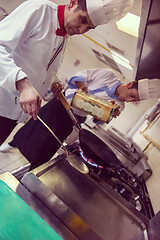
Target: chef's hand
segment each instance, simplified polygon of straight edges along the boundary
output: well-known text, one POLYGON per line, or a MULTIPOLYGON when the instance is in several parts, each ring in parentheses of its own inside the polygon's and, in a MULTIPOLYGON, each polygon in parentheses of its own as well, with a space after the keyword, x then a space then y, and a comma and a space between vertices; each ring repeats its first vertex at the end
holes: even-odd
POLYGON ((80 81, 76 81, 75 83, 77 88, 80 89, 81 89, 86 92, 88 92, 88 88, 84 83, 80 81))
MULTIPOLYGON (((119 113, 121 113, 119 109, 120 109, 120 105, 119 107, 118 105, 114 112, 113 117, 115 118, 121 114, 119 113)), ((115 105, 115 101, 111 101, 113 105, 114 103, 115 105)))
POLYGON ((27 113, 32 116, 35 121, 37 119, 37 115, 41 106, 41 102, 42 100, 40 96, 29 80, 26 78, 23 79, 16 82, 16 89, 20 91, 20 95, 19 102, 24 113, 27 113))
POLYGON ((60 92, 64 89, 63 85, 59 82, 55 82, 57 83, 52 83, 51 87, 51 91, 52 91, 55 97, 57 97, 58 100, 59 98, 58 96, 60 92))

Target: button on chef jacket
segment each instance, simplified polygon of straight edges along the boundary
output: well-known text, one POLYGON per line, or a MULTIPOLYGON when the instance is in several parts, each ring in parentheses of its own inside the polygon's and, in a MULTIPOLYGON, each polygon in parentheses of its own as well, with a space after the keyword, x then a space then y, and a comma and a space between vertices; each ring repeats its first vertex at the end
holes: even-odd
POLYGON ((21 94, 16 90, 16 86, 15 82, 26 77, 29 79, 42 98, 50 86, 52 77, 56 75, 60 58, 62 51, 55 57, 53 64, 51 64, 47 70, 48 64, 55 54, 57 50, 64 41, 64 36, 56 36, 56 30, 60 27, 57 16, 58 6, 50 1, 46 0, 30 0, 25 2, 13 11, 10 15, 0 22, 0 103, 0 116, 2 116, 22 122, 27 119, 28 115, 23 113, 19 103, 15 104, 15 97, 21 94))

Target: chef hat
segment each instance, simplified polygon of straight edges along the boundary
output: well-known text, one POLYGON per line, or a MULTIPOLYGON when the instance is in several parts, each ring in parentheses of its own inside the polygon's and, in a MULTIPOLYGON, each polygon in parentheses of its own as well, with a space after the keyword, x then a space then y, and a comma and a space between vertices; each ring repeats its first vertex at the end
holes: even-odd
POLYGON ((142 79, 144 80, 139 80, 138 83, 138 90, 139 98, 140 100, 144 100, 149 98, 149 92, 148 83, 148 79, 142 79))
POLYGON ((156 79, 143 79, 138 81, 138 87, 139 99, 142 100, 148 99, 151 98, 159 98, 160 94, 159 95, 160 83, 160 79, 154 78, 156 79))
POLYGON ((87 11, 90 18, 94 26, 102 25, 111 21, 117 21, 123 17, 124 17, 127 12, 129 11, 132 6, 134 0, 86 0, 87 11))

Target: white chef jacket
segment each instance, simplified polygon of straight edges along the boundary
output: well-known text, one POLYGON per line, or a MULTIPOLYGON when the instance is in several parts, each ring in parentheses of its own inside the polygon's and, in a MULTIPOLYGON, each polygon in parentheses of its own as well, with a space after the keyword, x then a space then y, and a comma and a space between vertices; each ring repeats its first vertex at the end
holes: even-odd
POLYGON ((58 67, 58 65, 62 51, 58 55, 47 71, 47 65, 54 55, 64 39, 64 37, 56 35, 56 29, 60 27, 57 15, 58 6, 49 0, 30 0, 24 2, 18 7, 8 16, 0 22, 0 115, 11 119, 18 120, 21 122, 27 120, 28 114, 23 113, 19 103, 15 104, 15 97, 21 94, 16 90, 16 86, 15 82, 26 77, 29 79, 42 98, 49 88, 52 76, 56 74, 58 67))
MULTIPOLYGON (((120 110, 121 112, 124 108, 124 102, 120 101, 116 95, 115 96, 115 91, 118 86, 122 84, 122 82, 118 80, 115 74, 110 70, 104 68, 101 68, 97 69, 92 69, 84 70, 79 72, 73 77, 69 80, 68 84, 69 88, 66 90, 65 95, 69 103, 71 103, 72 98, 74 94, 77 89, 75 82, 78 81, 84 82, 84 83, 88 88, 88 92, 95 95, 108 101, 110 101, 114 100, 116 104, 120 106, 120 110)), ((80 116, 86 116, 86 113, 79 110, 75 108, 73 108, 74 113, 80 116)))

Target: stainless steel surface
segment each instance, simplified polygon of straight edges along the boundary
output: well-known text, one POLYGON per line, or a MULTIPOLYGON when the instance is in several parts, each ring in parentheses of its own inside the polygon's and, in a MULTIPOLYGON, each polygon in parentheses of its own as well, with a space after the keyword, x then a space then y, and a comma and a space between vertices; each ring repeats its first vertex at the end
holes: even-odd
POLYGON ((81 126, 76 117, 75 114, 74 114, 72 109, 70 109, 67 111, 69 115, 75 126, 79 129, 81 128, 81 126))
POLYGON ((57 219, 56 216, 51 213, 31 192, 27 190, 25 186, 18 181, 10 172, 5 172, 7 173, 0 174, 0 179, 4 181, 14 192, 18 193, 19 196, 36 212, 49 226, 53 228, 53 230, 57 232, 60 236, 62 236, 64 240, 78 240, 78 238, 73 235, 65 226, 62 222, 57 219))
MULTIPOLYGON (((144 230, 147 228, 149 219, 142 214, 138 211, 128 202, 117 193, 111 189, 111 187, 107 184, 100 184, 95 181, 88 176, 84 175, 77 171, 68 164, 67 161, 62 161, 57 163, 54 167, 40 177, 40 180, 60 199, 81 219, 98 235, 105 240, 113 240, 117 239, 122 240, 129 240, 134 239, 138 235, 142 235, 144 240, 144 230)), ((33 170, 34 174, 48 166, 47 164, 43 164, 42 169, 38 168, 33 170)))
POLYGON ((64 240, 74 240, 78 239, 83 240, 102 240, 83 220, 79 218, 77 214, 76 214, 59 198, 46 186, 31 172, 25 175, 22 179, 21 182, 18 186, 17 191, 18 195, 44 219, 64 240))
POLYGON ((84 174, 88 174, 89 172, 89 170, 85 163, 80 160, 82 159, 77 159, 77 157, 72 154, 71 154, 67 156, 66 159, 70 164, 70 165, 76 169, 80 172, 84 174))
POLYGON ((139 146, 135 143, 133 141, 131 138, 129 138, 116 129, 117 128, 109 127, 111 128, 107 129, 106 136, 107 141, 108 141, 127 157, 130 161, 136 164, 139 160, 143 158, 143 159, 147 160, 148 158, 141 150, 139 146))
POLYGON ((135 69, 134 73, 137 80, 145 78, 160 78, 160 33, 159 35, 160 29, 160 1, 158 0, 143 0, 141 17, 138 40, 136 58, 135 65, 135 69))
MULTIPOLYGON (((116 230, 115 228, 116 233, 110 239, 109 237, 101 238, 93 231, 91 229, 81 218, 60 199, 45 185, 31 172, 26 174, 22 180, 21 184, 11 173, 7 172, 0 175, 0 179, 4 181, 13 191, 17 192, 22 199, 49 225, 65 240, 76 240, 81 239, 94 240, 98 240, 102 239, 107 240, 117 239, 130 240, 159 240, 160 232, 159 223, 160 225, 160 212, 157 213, 150 221, 141 215, 137 216, 135 212, 128 208, 128 211, 126 208, 126 203, 122 201, 116 195, 112 194, 111 189, 108 189, 108 194, 113 202, 114 206, 116 198, 119 203, 119 211, 113 211, 116 210, 107 205, 108 206, 108 210, 107 214, 101 212, 101 221, 97 223, 103 227, 105 225, 104 229, 108 231, 108 235, 114 231, 115 224, 111 225, 112 221, 108 226, 108 222, 113 220, 114 217, 117 223, 116 230), (130 223, 132 227, 127 229, 128 224, 124 225, 124 230, 121 226, 126 223, 123 214, 127 215, 128 212, 128 219, 133 220, 130 223), (137 227, 140 231, 135 230, 135 231, 132 235, 133 227, 138 226, 137 227), (122 235, 123 231, 127 231, 127 235, 122 235), (100 222, 104 220, 103 215, 105 215, 105 222, 100 222), (109 218, 111 214, 114 215, 110 218, 109 218), (119 232, 119 236, 117 237, 118 232, 119 232), (128 236, 129 232, 131 236, 128 236), (111 229, 108 228, 111 226, 111 229)), ((75 205, 77 210, 80 216, 83 207, 84 205, 85 211, 88 205, 87 201, 85 201, 86 207, 84 204, 84 200, 81 204, 81 208, 79 208, 79 204, 77 204, 77 195, 71 194, 69 197, 72 203, 71 206, 75 205)), ((96 191, 96 187, 94 194, 91 188, 93 182, 91 181, 88 192, 88 183, 85 187, 86 195, 86 200, 88 195, 93 202, 95 198, 94 195, 98 194, 100 193, 96 191)), ((59 193, 65 189, 64 183, 60 184, 59 188, 60 187, 59 193), (61 185, 63 185, 63 189, 61 189, 61 185)), ((99 215, 94 215, 93 221, 96 225, 97 217, 99 221, 99 215)), ((47 164, 46 164, 33 171, 38 172, 42 167, 44 170, 47 164)), ((52 171, 52 179, 55 177, 53 173, 57 170, 53 168, 52 171)), ((80 192, 82 192, 82 187, 80 183, 80 192)), ((69 193, 72 189, 72 184, 71 183, 69 193)), ((88 215, 91 217, 93 216, 92 212, 88 215)), ((105 191, 105 195, 107 189, 104 185, 105 191)), ((99 206, 101 202, 97 202, 98 206, 99 206)), ((98 209, 97 208, 96 203, 94 208, 98 209)), ((97 230, 98 226, 93 230, 97 230)), ((78 176, 78 183, 80 176, 78 176)), ((107 199, 106 204, 109 203, 107 199)), ((53 185, 55 186, 55 181, 53 185)), ((93 207, 94 214, 95 211, 93 207)), ((67 166, 70 168, 70 165, 67 166)))
POLYGON ((11 171, 11 175, 12 173, 14 177, 19 180, 23 177, 23 175, 29 171, 30 169, 31 164, 29 163, 15 170, 11 171))
POLYGON ((35 196, 23 185, 20 183, 19 183, 16 191, 19 196, 38 214, 47 224, 65 240, 69 240, 67 239, 74 240, 78 240, 78 239, 55 215, 56 214, 52 214, 52 212, 35 196))
POLYGON ((143 178, 145 182, 152 174, 152 171, 149 166, 147 162, 146 163, 146 159, 141 158, 138 163, 134 166, 132 168, 132 172, 137 174, 138 178, 140 176, 144 177, 143 178))
POLYGON ((146 116, 146 119, 150 122, 152 122, 160 113, 160 98, 156 103, 150 110, 146 116))
POLYGON ((81 128, 81 126, 72 109, 71 108, 70 104, 69 104, 62 91, 58 93, 58 96, 61 102, 68 113, 68 114, 70 117, 74 125, 79 129, 81 128))
POLYGON ((55 162, 50 165, 39 172, 35 174, 37 175, 35 176, 40 177, 41 176, 54 167, 57 163, 57 161, 61 161, 64 160, 65 156, 65 155, 64 153, 64 158, 60 158, 56 157, 59 158, 55 160, 55 162))
MULTIPOLYGON (((151 176, 152 172, 146 160, 149 159, 131 139, 127 139, 127 137, 120 134, 118 130, 114 131, 112 128, 105 131, 104 130, 101 126, 96 126, 91 131, 98 135, 109 147, 116 155, 120 162, 121 162, 127 167, 135 174, 139 177, 142 176, 144 177, 144 180, 146 180, 151 176)), ((85 128, 89 129, 87 126, 85 128)))
POLYGON ((150 220, 148 230, 149 240, 159 240, 160 236, 160 226, 159 228, 160 224, 160 211, 150 220))
POLYGON ((58 161, 67 160, 71 166, 78 170, 80 172, 84 174, 88 174, 89 172, 89 170, 85 163, 82 161, 80 160, 82 159, 77 159, 75 155, 71 154, 67 154, 69 155, 67 156, 64 154, 62 154, 60 158, 59 155, 55 160, 55 162, 44 169, 37 173, 36 174, 37 177, 39 177, 46 173, 48 171, 56 165, 58 161))

